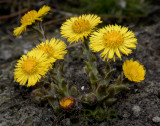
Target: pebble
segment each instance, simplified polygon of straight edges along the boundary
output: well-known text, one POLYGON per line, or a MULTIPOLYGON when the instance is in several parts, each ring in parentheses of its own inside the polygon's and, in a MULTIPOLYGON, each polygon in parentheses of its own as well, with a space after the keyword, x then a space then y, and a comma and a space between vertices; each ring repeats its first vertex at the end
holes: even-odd
POLYGON ((138 117, 140 113, 141 109, 138 105, 134 105, 132 109, 134 116, 138 117))
POLYGON ((24 54, 27 54, 28 51, 29 50, 25 49, 23 50, 24 54))
POLYGON ((107 122, 103 122, 98 126, 107 126, 108 125, 107 122))
POLYGON ((68 118, 67 118, 61 121, 61 123, 62 125, 69 126, 71 125, 70 119, 68 118), (65 125, 64 123, 65 121, 65 125))
POLYGON ((18 39, 22 39, 23 37, 24 36, 20 35, 19 34, 18 39))
POLYGON ((83 87, 82 85, 81 90, 84 90, 84 86, 83 87))
POLYGON ((70 120, 68 117, 66 120, 66 126, 70 126, 71 125, 70 120))
POLYGON ((154 123, 160 123, 160 117, 156 116, 157 117, 153 117, 152 120, 154 123))
POLYGON ((128 116, 127 112, 126 114, 125 112, 123 115, 123 118, 127 118, 128 116))

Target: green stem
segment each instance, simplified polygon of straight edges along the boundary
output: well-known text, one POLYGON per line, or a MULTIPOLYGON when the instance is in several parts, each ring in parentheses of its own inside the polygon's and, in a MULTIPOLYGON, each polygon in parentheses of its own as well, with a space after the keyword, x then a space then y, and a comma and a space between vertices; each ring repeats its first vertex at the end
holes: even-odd
POLYGON ((33 26, 32 27, 33 30, 38 33, 39 37, 40 35, 39 41, 41 42, 45 42, 47 38, 46 37, 45 32, 42 26, 42 23, 40 21, 37 25, 33 26))
POLYGON ((85 48, 87 53, 87 57, 89 61, 89 65, 90 63, 93 67, 93 65, 92 52, 91 51, 88 44, 89 44, 87 40, 85 41, 84 42, 85 48))
POLYGON ((87 56, 88 61, 87 64, 88 64, 87 67, 89 71, 88 75, 89 74, 88 76, 90 77, 91 86, 90 84, 92 91, 96 90, 97 86, 98 76, 98 71, 95 65, 94 66, 94 61, 92 52, 89 47, 89 43, 86 39, 84 42, 84 47, 85 45, 84 50, 84 51, 87 56))
POLYGON ((69 86, 67 85, 63 75, 64 71, 63 73, 63 64, 60 65, 55 63, 55 65, 54 72, 51 72, 52 76, 52 79, 57 83, 59 88, 61 90, 61 94, 62 92, 64 96, 70 96, 69 90, 69 86))
POLYGON ((48 98, 48 102, 49 104, 53 109, 54 111, 55 107, 51 100, 48 98))

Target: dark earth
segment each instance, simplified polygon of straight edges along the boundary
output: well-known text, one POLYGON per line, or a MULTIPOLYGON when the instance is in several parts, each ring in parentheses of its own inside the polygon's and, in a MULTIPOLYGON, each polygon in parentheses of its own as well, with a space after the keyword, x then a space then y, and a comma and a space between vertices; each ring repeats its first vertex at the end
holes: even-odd
MULTIPOLYGON (((106 118, 104 121, 100 122, 93 121, 92 119, 88 121, 83 121, 83 117, 79 118, 79 122, 76 126, 138 126, 160 126, 160 60, 160 26, 159 22, 149 24, 148 26, 130 28, 130 30, 133 30, 135 34, 138 41, 137 49, 128 57, 124 56, 122 61, 118 61, 113 64, 120 72, 124 60, 132 58, 139 61, 143 64, 146 70, 146 74, 144 82, 139 83, 131 83, 131 90, 123 92, 117 96, 118 101, 109 108, 117 111, 117 120, 113 121, 108 121, 108 116, 106 113, 106 118)), ((72 124, 70 117, 63 117, 59 118, 55 116, 53 109, 50 107, 48 103, 35 103, 31 98, 31 93, 33 89, 25 86, 21 86, 17 83, 13 81, 14 74, 13 76, 14 67, 18 59, 27 51, 32 49, 35 45, 39 43, 37 40, 37 35, 33 32, 26 32, 21 36, 17 38, 13 37, 11 31, 6 32, 4 29, 0 29, 0 126, 66 126, 71 126, 72 124)), ((83 69, 84 65, 83 61, 84 59, 79 47, 73 47, 68 50, 68 54, 64 57, 65 69, 65 75, 66 81, 72 85, 76 85, 81 93, 87 92, 89 87, 87 77, 83 69), (80 90, 82 86, 84 86, 84 90, 80 90)), ((48 38, 55 37, 60 39, 60 34, 59 29, 49 28, 48 33, 48 38)), ((100 68, 102 64, 103 66, 103 61, 99 58, 98 65, 100 68)), ((11 26, 7 25, 6 27, 11 27, 12 29, 18 25, 11 26)), ((61 38, 62 39, 66 41, 65 39, 61 38)))

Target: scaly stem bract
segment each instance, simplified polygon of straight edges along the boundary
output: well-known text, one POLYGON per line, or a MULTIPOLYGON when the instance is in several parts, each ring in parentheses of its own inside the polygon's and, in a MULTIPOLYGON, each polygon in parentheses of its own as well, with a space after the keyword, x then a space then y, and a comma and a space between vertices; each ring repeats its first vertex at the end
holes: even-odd
POLYGON ((51 75, 52 79, 57 83, 58 87, 60 90, 63 96, 64 94, 64 97, 69 96, 70 96, 69 90, 69 86, 66 84, 63 74, 64 70, 63 72, 63 62, 61 65, 57 64, 55 64, 55 66, 54 71, 49 72, 51 73, 51 75))
POLYGON ((42 23, 40 21, 39 23, 33 26, 32 27, 33 30, 37 32, 40 37, 39 40, 41 42, 45 42, 47 38, 46 37, 45 32, 42 26, 42 23))
POLYGON ((90 81, 90 84, 92 91, 95 91, 97 87, 98 77, 98 71, 94 63, 95 59, 94 55, 93 55, 91 50, 90 50, 88 41, 86 39, 84 42, 84 46, 83 51, 84 53, 87 57, 88 61, 85 61, 86 66, 85 71, 86 69, 86 75, 87 73, 90 81))

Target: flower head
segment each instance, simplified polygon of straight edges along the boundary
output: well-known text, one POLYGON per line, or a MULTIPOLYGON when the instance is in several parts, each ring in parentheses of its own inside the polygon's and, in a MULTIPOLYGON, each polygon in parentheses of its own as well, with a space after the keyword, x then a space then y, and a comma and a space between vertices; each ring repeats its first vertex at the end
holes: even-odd
POLYGON ((133 59, 129 60, 126 60, 123 65, 123 70, 125 77, 129 79, 130 81, 139 82, 143 81, 145 76, 145 71, 143 65, 142 65, 137 61, 133 61, 133 59))
POLYGON ((59 103, 61 108, 65 110, 69 110, 73 108, 75 104, 75 99, 72 97, 66 97, 62 99, 61 99, 59 103))
POLYGON ((90 14, 86 15, 82 15, 78 17, 72 17, 65 22, 61 27, 61 31, 62 37, 68 38, 67 40, 71 43, 76 42, 80 41, 78 40, 84 41, 84 38, 88 38, 87 37, 93 30, 98 24, 102 22, 98 16, 97 15, 93 15, 90 14))
POLYGON ((27 55, 22 55, 22 57, 18 61, 15 67, 16 67, 14 71, 14 78, 18 83, 19 81, 20 85, 25 85, 27 81, 28 82, 27 86, 30 87, 28 86, 33 86, 40 80, 42 76, 46 76, 45 75, 48 71, 50 67, 50 63, 48 59, 47 60, 47 56, 44 52, 36 50, 34 50, 29 52, 28 51, 27 55))
POLYGON ((65 54, 67 53, 66 46, 66 44, 62 41, 58 39, 53 38, 49 41, 50 40, 46 40, 46 42, 41 42, 41 44, 36 47, 36 49, 44 51, 47 55, 51 62, 52 63, 56 61, 58 59, 63 59, 65 54))
POLYGON ((42 16, 46 15, 51 9, 49 6, 45 6, 45 5, 37 12, 36 10, 32 10, 25 14, 21 19, 21 26, 14 29, 14 36, 18 36, 23 32, 25 31, 28 25, 32 25, 34 23, 38 20, 38 21, 42 21, 42 16))
POLYGON ((115 59, 115 53, 121 60, 121 53, 128 55, 128 54, 132 53, 132 50, 130 49, 136 49, 137 39, 135 37, 134 33, 132 31, 128 31, 128 29, 127 27, 123 27, 116 25, 111 25, 107 26, 98 30, 98 31, 93 33, 90 38, 90 47, 94 52, 98 52, 103 50, 102 54, 101 52, 101 58, 102 56, 105 61, 106 57, 108 59, 115 59))

